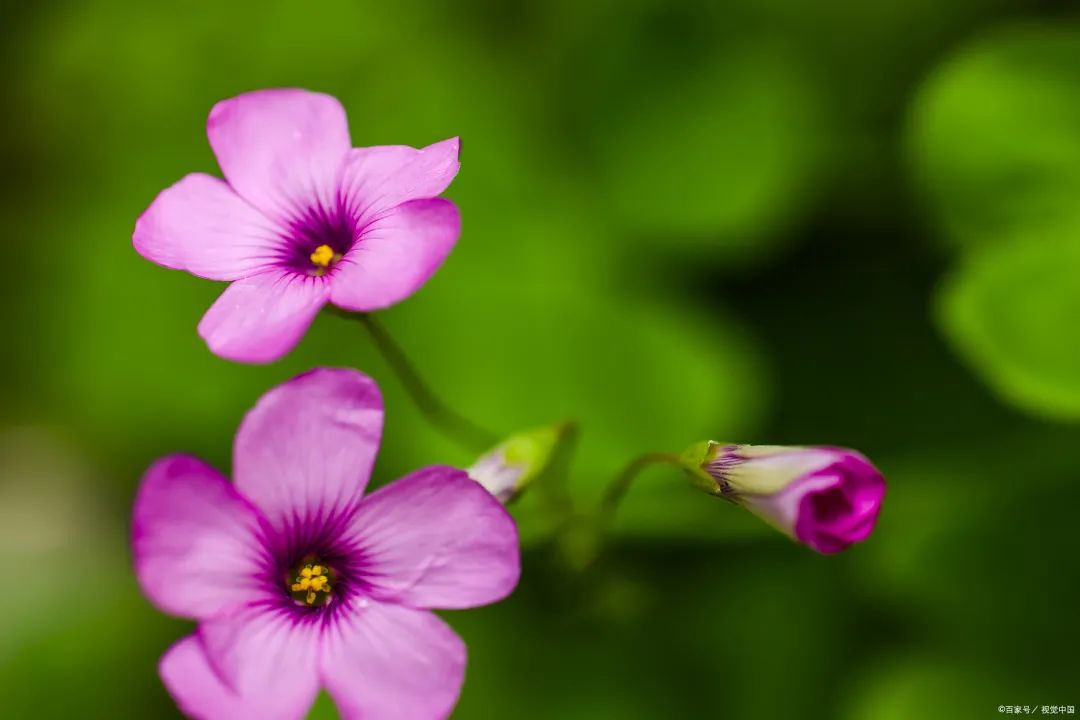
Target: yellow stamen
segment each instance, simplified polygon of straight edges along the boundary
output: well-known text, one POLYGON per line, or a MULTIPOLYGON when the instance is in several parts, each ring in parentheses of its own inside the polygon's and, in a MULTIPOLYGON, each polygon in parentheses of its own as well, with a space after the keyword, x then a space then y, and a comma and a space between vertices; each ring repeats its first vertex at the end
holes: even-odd
POLYGON ((310 260, 317 266, 324 268, 328 267, 335 258, 335 252, 329 245, 323 244, 316 248, 310 255, 310 260))
POLYGON ((329 594, 331 592, 330 579, 328 575, 328 570, 325 566, 308 564, 299 570, 295 582, 290 585, 291 592, 306 592, 305 601, 309 605, 314 604, 320 592, 329 594))

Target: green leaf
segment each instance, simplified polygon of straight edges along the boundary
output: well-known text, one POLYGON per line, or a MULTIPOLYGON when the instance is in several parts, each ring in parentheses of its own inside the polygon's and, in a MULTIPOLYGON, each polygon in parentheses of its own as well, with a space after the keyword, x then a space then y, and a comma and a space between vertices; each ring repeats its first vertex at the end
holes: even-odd
POLYGON ((980 245, 1018 233, 1075 224, 1080 213, 1080 146, 1080 99, 1075 90, 1080 81, 1080 28, 1029 25, 1001 29, 974 42, 942 66, 929 79, 916 96, 908 134, 908 150, 917 185, 940 220, 951 244, 966 247, 980 245))
POLYGON ((1080 243, 1073 232, 1055 241, 1041 234, 1025 235, 971 252, 942 286, 937 301, 938 321, 956 350, 1001 399, 1031 413, 1057 419, 1080 419, 1080 281, 1080 243))
POLYGON ((1013 675, 994 668, 977 666, 968 658, 943 658, 939 652, 931 655, 892 660, 888 663, 875 663, 861 668, 854 690, 844 698, 845 711, 839 716, 847 720, 862 720, 869 717, 878 720, 907 720, 915 718, 997 717, 999 704, 1011 705, 1049 702, 1048 698, 1029 682, 1020 681, 1013 675))
POLYGON ((759 257, 779 240, 782 229, 803 206, 818 168, 822 138, 820 98, 803 68, 781 49, 725 43, 721 50, 714 45, 700 58, 675 57, 701 66, 692 74, 673 67, 636 67, 641 58, 632 45, 626 60, 607 69, 611 75, 596 82, 604 110, 592 132, 600 166, 601 188, 624 234, 654 251, 657 238, 662 236, 664 248, 676 247, 738 259, 759 257))

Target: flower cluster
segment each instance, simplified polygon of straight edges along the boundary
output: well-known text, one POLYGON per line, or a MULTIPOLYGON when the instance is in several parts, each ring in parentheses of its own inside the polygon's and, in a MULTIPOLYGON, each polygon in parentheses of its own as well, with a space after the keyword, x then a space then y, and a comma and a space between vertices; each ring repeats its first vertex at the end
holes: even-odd
MULTIPOLYGON (((158 668, 164 683, 184 713, 200 719, 288 719, 304 717, 321 688, 330 694, 344 717, 367 720, 441 718, 451 713, 463 683, 464 643, 431 610, 470 608, 498 601, 513 591, 520 575, 517 526, 504 508, 532 484, 543 484, 569 446, 567 423, 513 435, 479 458, 467 471, 442 466, 425 468, 365 496, 381 436, 384 407, 375 381, 353 370, 319 368, 269 390, 246 416, 235 437, 232 483, 197 458, 179 455, 162 458, 146 472, 135 502, 132 538, 136 574, 146 596, 164 612, 196 621, 197 631, 169 648, 158 668)), ((356 314, 379 310, 410 296, 433 275, 456 243, 461 228, 457 207, 440 196, 459 171, 456 137, 421 149, 404 146, 353 148, 343 108, 333 97, 301 90, 263 90, 222 101, 211 110, 206 131, 225 180, 196 172, 161 192, 137 221, 132 241, 138 253, 159 265, 230 284, 197 326, 212 352, 230 360, 253 363, 277 360, 298 342, 318 312, 328 304, 356 314)), ((649 452, 615 481, 592 525, 620 499, 636 469, 659 458, 683 467, 697 486, 750 509, 785 533, 820 553, 835 553, 870 535, 886 488, 883 477, 860 453, 832 448, 760 447, 706 442, 678 456, 649 452)), ((460 419, 428 395, 419 404, 446 422, 460 419)), ((428 392, 409 365, 401 374, 416 392, 428 392)), ((397 360, 401 352, 379 330, 376 336, 397 360)))

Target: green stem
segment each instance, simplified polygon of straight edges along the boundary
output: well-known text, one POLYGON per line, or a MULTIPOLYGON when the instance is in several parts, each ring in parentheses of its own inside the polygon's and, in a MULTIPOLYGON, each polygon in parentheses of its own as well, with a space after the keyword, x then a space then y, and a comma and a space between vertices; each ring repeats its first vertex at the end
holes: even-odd
POLYGON ((606 536, 619 505, 641 472, 652 465, 663 464, 684 468, 680 456, 672 453, 653 452, 644 454, 631 460, 606 488, 595 513, 573 517, 563 527, 557 538, 563 559, 574 572, 581 573, 594 565, 603 551, 607 541, 606 536))
POLYGON ((645 469, 650 466, 660 464, 672 465, 682 469, 683 464, 678 454, 654 452, 644 454, 632 460, 612 482, 606 489, 601 499, 599 509, 599 516, 602 522, 609 522, 623 498, 627 493, 637 476, 645 469))
POLYGON ((392 369, 417 408, 433 428, 466 450, 478 454, 494 446, 501 439, 497 435, 478 425, 450 408, 425 382, 402 348, 372 314, 351 313, 334 309, 335 314, 360 322, 368 332, 380 352, 392 369))

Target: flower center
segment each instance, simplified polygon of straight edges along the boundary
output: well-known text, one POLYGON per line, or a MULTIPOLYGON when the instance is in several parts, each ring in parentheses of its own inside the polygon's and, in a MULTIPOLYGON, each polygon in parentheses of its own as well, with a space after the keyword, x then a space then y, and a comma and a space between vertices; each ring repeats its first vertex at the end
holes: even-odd
POLYGON ((344 206, 335 206, 328 208, 316 204, 297 213, 288 223, 282 234, 279 261, 283 266, 298 274, 313 277, 319 277, 332 273, 334 267, 353 247, 357 239, 358 228, 355 219, 344 206))
POLYGON ((308 256, 315 267, 312 273, 316 276, 322 276, 331 265, 337 262, 342 258, 342 254, 335 252, 333 248, 327 244, 321 244, 308 256))
POLYGON ((330 568, 324 565, 315 563, 306 563, 297 569, 295 576, 295 580, 290 586, 291 595, 296 600, 310 606, 317 606, 326 604, 330 600, 331 584, 334 574, 330 568))

